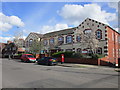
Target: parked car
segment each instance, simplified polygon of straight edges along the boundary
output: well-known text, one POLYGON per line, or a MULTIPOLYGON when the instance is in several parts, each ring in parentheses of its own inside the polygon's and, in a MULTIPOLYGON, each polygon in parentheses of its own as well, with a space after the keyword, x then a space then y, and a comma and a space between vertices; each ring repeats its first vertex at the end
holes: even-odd
POLYGON ((57 65, 58 61, 56 58, 50 57, 44 57, 40 59, 38 59, 37 58, 36 63, 39 64, 52 65, 57 65))
POLYGON ((21 61, 24 62, 36 62, 36 58, 31 54, 23 54, 21 57, 21 61))

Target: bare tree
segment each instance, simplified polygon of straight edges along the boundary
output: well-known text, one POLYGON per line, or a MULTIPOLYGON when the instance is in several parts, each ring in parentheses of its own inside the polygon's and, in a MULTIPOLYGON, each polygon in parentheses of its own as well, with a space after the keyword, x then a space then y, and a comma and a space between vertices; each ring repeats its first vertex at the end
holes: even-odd
POLYGON ((43 41, 40 39, 35 39, 34 41, 33 39, 31 46, 30 47, 30 51, 35 54, 40 53, 41 50, 43 46, 43 41))
POLYGON ((23 43, 22 46, 19 41, 20 38, 22 38, 23 32, 21 31, 15 31, 14 34, 14 40, 13 40, 17 47, 22 48, 23 47, 23 43))
POLYGON ((84 32, 81 30, 80 30, 77 28, 75 32, 75 36, 76 35, 81 37, 80 45, 82 49, 88 48, 91 52, 91 53, 95 53, 95 51, 98 46, 98 42, 99 42, 97 38, 96 40, 96 34, 95 36, 94 30, 92 30, 89 32, 84 32))

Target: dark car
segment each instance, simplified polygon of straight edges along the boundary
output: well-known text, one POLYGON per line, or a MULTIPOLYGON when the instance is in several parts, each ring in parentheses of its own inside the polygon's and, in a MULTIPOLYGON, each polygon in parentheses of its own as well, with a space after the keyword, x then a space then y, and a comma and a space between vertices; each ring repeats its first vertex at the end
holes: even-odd
POLYGON ((44 57, 40 59, 38 59, 37 58, 36 63, 39 64, 52 65, 57 65, 58 61, 56 58, 50 57, 44 57))

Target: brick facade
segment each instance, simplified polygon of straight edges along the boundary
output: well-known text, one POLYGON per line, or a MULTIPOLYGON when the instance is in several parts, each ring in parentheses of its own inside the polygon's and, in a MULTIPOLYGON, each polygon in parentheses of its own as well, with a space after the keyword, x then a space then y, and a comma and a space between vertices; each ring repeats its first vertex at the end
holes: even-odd
MULTIPOLYGON (((89 32, 91 29, 91 33, 94 35, 96 35, 96 38, 100 41, 98 42, 98 46, 94 52, 96 53, 105 55, 105 58, 101 59, 101 61, 100 62, 105 64, 105 62, 108 62, 116 65, 117 67, 118 65, 118 58, 120 58, 120 34, 109 26, 98 21, 88 18, 84 20, 79 26, 72 28, 70 28, 58 31, 47 33, 43 35, 42 39, 43 43, 45 40, 47 43, 46 42, 42 48, 42 50, 44 54, 46 53, 50 53, 50 52, 52 53, 60 51, 66 51, 70 50, 68 51, 80 52, 85 49, 87 50, 87 46, 86 48, 84 44, 84 49, 81 42, 79 41, 78 40, 78 35, 76 35, 77 31, 81 31, 85 33, 87 29, 89 32), (64 38, 63 39, 62 43, 59 43, 58 38, 60 37, 64 38), (53 44, 50 44, 50 39, 53 38, 54 40, 53 44), (67 38, 67 36, 72 36, 71 38, 67 38), (70 40, 72 40, 72 42, 69 41, 70 40), (69 44, 68 41, 70 42, 69 44)), ((36 35, 31 33, 28 37, 27 36, 26 42, 29 42, 30 39, 36 35)))

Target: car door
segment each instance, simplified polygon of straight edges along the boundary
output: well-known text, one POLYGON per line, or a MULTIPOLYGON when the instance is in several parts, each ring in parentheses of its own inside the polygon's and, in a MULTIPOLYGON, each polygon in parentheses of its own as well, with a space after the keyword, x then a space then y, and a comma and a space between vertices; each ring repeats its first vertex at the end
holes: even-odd
POLYGON ((24 56, 25 61, 29 60, 28 59, 27 55, 24 55, 24 56))
POLYGON ((44 64, 47 64, 48 62, 48 58, 46 56, 44 59, 44 64))
POLYGON ((39 63, 42 64, 44 64, 44 58, 40 58, 42 59, 39 59, 39 63))

